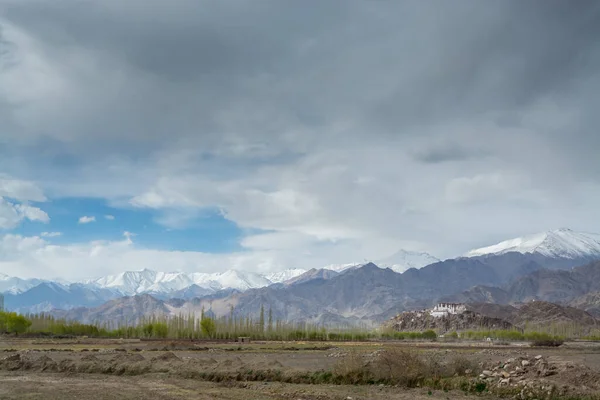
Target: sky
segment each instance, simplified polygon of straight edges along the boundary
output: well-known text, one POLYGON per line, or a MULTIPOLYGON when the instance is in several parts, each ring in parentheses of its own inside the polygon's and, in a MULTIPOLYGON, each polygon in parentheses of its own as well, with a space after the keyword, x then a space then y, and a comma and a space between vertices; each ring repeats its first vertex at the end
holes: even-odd
POLYGON ((561 227, 600 233, 600 3, 596 1, 516 1, 256 0, 0 0, 0 272, 11 276, 76 279, 142 269, 216 272, 232 268, 263 273, 292 268, 311 268, 387 257, 400 249, 426 251, 442 259, 509 238, 561 227))

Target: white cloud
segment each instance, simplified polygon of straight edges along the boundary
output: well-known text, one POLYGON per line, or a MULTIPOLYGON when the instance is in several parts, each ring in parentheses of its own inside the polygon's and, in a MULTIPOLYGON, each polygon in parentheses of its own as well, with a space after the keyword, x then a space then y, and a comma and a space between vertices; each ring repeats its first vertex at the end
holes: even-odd
POLYGON ((15 204, 0 197, 0 229, 11 229, 16 227, 19 223, 25 219, 38 222, 48 223, 50 219, 47 213, 39 208, 24 204, 15 204))
POLYGON ((22 277, 34 277, 49 278, 60 276, 72 279, 80 279, 136 269, 147 268, 159 270, 203 271, 207 272, 220 270, 224 265, 245 269, 261 264, 270 267, 271 260, 255 254, 214 255, 194 252, 163 251, 139 248, 134 245, 131 234, 125 232, 123 241, 98 241, 60 246, 50 244, 38 237, 25 237, 17 235, 6 235, 0 239, 0 272, 14 275, 17 270, 22 277))
POLYGON ((42 232, 41 235, 41 237, 49 237, 47 238, 58 237, 62 235, 62 233, 60 232, 42 232))
POLYGON ((6 197, 21 201, 32 201, 43 202, 47 200, 42 191, 37 185, 32 182, 15 179, 5 174, 0 174, 0 197, 6 197))
POLYGON ((91 223, 96 221, 96 220, 95 216, 83 216, 79 218, 78 223, 81 224, 86 224, 91 223))
MULTIPOLYGON (((37 236, 28 237, 20 235, 10 234, 6 234, 0 238, 0 261, 13 260, 23 260, 28 258, 31 254, 47 245, 47 242, 41 238, 37 236)), ((24 265, 25 269, 28 268, 24 265)))
POLYGON ((18 204, 14 206, 16 209, 23 217, 32 221, 37 221, 47 223, 50 221, 48 214, 39 208, 26 205, 22 204, 18 204))
MULTIPOLYGON (((52 278, 59 276, 70 280, 83 279, 145 268, 163 271, 208 272, 222 271, 231 268, 265 273, 277 271, 288 268, 309 268, 328 265, 328 260, 335 259, 345 262, 354 262, 363 260, 357 255, 363 251, 357 243, 337 243, 333 248, 320 246, 306 247, 304 252, 297 253, 295 246, 291 248, 284 242, 291 240, 270 236, 270 240, 281 243, 274 245, 275 250, 266 248, 252 239, 254 249, 247 242, 248 250, 226 254, 212 254, 190 251, 166 251, 143 248, 134 243, 134 233, 124 232, 124 239, 119 241, 96 241, 64 245, 54 245, 39 237, 26 237, 18 235, 6 235, 0 238, 0 273, 23 277, 52 278)), ((268 238, 259 238, 258 241, 268 238)))
POLYGON ((113 220, 116 218, 112 215, 105 215, 104 218, 108 220, 113 220))
POLYGON ((450 203, 463 204, 494 201, 501 202, 523 196, 527 189, 531 185, 526 175, 507 172, 494 172, 496 173, 474 175, 473 177, 463 177, 452 179, 446 184, 445 191, 446 198, 450 203))
POLYGON ((27 202, 32 201, 43 202, 47 200, 40 188, 32 182, 16 179, 8 175, 0 173, 0 229, 12 229, 25 219, 32 221, 47 223, 50 219, 47 213, 37 207, 31 206, 27 202))

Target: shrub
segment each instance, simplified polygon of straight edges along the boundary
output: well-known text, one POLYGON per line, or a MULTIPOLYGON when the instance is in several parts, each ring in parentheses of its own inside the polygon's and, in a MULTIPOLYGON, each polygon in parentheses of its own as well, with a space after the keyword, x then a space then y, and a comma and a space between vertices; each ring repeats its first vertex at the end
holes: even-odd
POLYGON ((447 366, 448 371, 449 375, 454 375, 463 376, 477 374, 480 369, 478 364, 474 361, 469 359, 463 355, 459 355, 450 360, 447 366), (470 371, 469 373, 466 371, 470 371))
POLYGON ((437 335, 435 331, 431 330, 428 330, 422 333, 422 338, 424 339, 431 340, 435 340, 437 339, 437 335))
POLYGON ((388 349, 381 353, 372 367, 374 371, 374 375, 378 380, 410 387, 414 387, 425 379, 432 376, 431 365, 429 365, 415 352, 402 349, 388 349))
POLYGON ((564 340, 554 338, 556 339, 538 339, 531 342, 531 346, 538 347, 557 347, 561 346, 564 342, 564 340))
POLYGON ((369 367, 362 358, 361 354, 356 351, 350 351, 346 356, 335 364, 333 368, 333 375, 335 375, 336 383, 349 384, 355 384, 364 383, 371 380, 371 373, 369 367))

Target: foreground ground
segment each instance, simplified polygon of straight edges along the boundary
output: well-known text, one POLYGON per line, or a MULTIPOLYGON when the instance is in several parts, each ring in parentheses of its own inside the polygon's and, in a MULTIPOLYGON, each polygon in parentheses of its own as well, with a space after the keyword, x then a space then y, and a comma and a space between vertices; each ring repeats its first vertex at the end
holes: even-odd
POLYGON ((374 386, 324 385, 314 385, 254 382, 231 385, 170 377, 165 374, 148 375, 136 377, 111 376, 84 374, 67 375, 56 373, 47 374, 39 373, 0 373, 0 399, 43 399, 47 400, 94 399, 125 399, 129 400, 156 399, 160 400, 175 399, 192 399, 203 400, 214 399, 231 400, 270 399, 311 400, 340 399, 409 400, 461 398, 466 397, 461 393, 453 393, 451 397, 442 391, 434 391, 429 394, 429 389, 410 389, 382 388, 374 386))
POLYGON ((65 340, 0 338, 0 399, 80 399, 84 398, 105 399, 305 399, 388 399, 461 398, 467 395, 460 389, 447 392, 437 387, 428 386, 409 389, 400 385, 335 385, 325 380, 316 384, 305 384, 322 371, 332 371, 345 367, 358 353, 361 363, 373 364, 386 352, 410 350, 430 359, 450 361, 459 357, 473 365, 470 379, 486 383, 479 394, 491 399, 523 393, 530 387, 555 398, 582 398, 600 393, 600 343, 568 343, 559 348, 531 348, 523 344, 499 346, 482 343, 405 343, 401 342, 373 343, 259 343, 244 344, 177 341, 102 340, 65 340), (503 390, 488 390, 495 387, 503 390))

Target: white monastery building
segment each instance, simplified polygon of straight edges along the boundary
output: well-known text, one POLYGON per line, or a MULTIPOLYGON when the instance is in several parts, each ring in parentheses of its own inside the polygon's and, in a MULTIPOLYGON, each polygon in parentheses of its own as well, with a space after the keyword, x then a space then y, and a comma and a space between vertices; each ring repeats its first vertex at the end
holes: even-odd
POLYGON ((459 303, 439 303, 430 311, 430 315, 434 317, 442 317, 447 316, 451 314, 461 314, 466 311, 466 305, 459 303))

